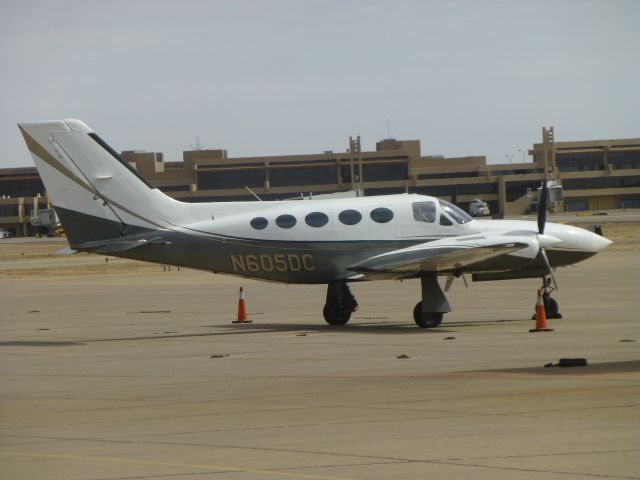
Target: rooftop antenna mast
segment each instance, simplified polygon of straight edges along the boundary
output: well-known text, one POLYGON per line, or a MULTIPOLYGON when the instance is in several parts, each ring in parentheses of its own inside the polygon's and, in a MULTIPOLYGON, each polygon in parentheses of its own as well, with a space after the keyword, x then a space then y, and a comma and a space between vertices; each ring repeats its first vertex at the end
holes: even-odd
POLYGON ((390 121, 391 120, 387 119, 387 127, 388 133, 387 138, 389 139, 393 138, 391 134, 390 125, 390 121))

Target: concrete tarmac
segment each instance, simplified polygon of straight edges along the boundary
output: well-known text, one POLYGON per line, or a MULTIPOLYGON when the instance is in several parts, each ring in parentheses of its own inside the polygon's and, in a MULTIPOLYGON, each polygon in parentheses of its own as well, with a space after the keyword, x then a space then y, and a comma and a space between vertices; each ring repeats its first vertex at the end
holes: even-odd
POLYGON ((575 267, 557 271, 560 290, 554 294, 565 318, 549 321, 555 332, 529 334, 538 280, 464 284, 459 278, 448 295, 453 309, 439 329, 423 330, 415 326, 410 315, 419 295, 419 281, 362 283, 352 286, 361 307, 347 327, 328 327, 321 318, 325 287, 270 284, 185 270, 147 273, 0 279, 1 320, 0 325, 0 479, 188 479, 525 479, 640 478, 640 250, 608 250, 575 267), (239 285, 245 287, 250 325, 233 324, 239 285), (588 367, 543 368, 563 357, 585 357, 588 367))

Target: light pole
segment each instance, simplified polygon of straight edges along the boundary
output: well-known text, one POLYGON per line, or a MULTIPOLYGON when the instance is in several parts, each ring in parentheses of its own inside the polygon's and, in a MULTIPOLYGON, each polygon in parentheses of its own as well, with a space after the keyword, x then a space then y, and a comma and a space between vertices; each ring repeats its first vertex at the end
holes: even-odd
POLYGON ((525 163, 525 154, 526 150, 522 149, 518 149, 518 152, 522 152, 522 163, 525 163))

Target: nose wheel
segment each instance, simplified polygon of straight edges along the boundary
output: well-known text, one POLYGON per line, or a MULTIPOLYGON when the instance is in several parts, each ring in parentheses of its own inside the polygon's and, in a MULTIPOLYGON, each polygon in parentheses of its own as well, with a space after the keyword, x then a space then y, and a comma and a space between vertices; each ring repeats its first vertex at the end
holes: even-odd
POLYGON ((413 311, 414 322, 421 328, 434 328, 439 326, 443 319, 444 313, 452 311, 450 306, 438 282, 437 275, 435 272, 424 272, 421 276, 421 292, 422 300, 418 302, 413 311))
POLYGON ((422 309, 423 302, 421 301, 416 304, 413 312, 414 322, 421 328, 434 328, 439 326, 442 321, 443 317, 443 312, 423 312, 422 309))

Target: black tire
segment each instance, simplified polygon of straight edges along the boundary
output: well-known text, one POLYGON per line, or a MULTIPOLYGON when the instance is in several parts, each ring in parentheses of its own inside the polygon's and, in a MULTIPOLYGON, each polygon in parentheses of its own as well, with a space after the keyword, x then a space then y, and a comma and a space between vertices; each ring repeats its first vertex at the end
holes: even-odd
POLYGON ((544 305, 546 317, 549 319, 559 319, 563 316, 559 313, 559 309, 557 301, 549 296, 546 297, 548 298, 544 298, 544 305))
POLYGON ((421 328, 434 328, 439 326, 442 321, 444 313, 440 312, 422 312, 422 302, 418 302, 415 307, 413 313, 415 323, 421 328))
POLYGON ((339 305, 330 305, 326 304, 323 309, 323 315, 326 322, 330 325, 338 326, 341 325, 345 325, 350 319, 352 311, 344 308, 339 305))

